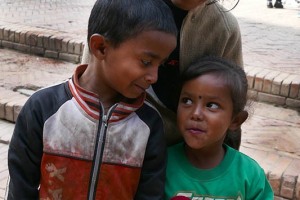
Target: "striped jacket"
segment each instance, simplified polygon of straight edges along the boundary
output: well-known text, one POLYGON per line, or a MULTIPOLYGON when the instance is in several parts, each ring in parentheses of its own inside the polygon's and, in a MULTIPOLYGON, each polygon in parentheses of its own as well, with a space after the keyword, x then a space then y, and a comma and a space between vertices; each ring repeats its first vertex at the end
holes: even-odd
POLYGON ((72 79, 60 84, 40 90, 31 96, 20 112, 9 148, 8 161, 10 176, 8 199, 40 199, 45 200, 72 199, 152 199, 163 199, 166 161, 166 155, 162 121, 157 111, 153 109, 151 105, 144 101, 144 95, 136 99, 130 104, 122 102, 115 104, 104 116, 103 108, 96 95, 85 90, 78 85, 78 78, 85 69, 86 65, 78 66, 72 79))

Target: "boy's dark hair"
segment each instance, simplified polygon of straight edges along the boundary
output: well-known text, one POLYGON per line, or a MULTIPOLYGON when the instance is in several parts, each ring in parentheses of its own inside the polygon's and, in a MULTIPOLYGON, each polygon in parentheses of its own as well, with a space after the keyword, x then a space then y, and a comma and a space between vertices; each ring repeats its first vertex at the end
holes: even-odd
POLYGON ((89 43, 90 37, 94 34, 99 34, 106 38, 115 47, 126 40, 131 38, 135 36, 143 31, 147 31, 154 30, 161 31, 175 35, 176 38, 177 34, 177 30, 172 13, 168 6, 161 0, 97 0, 94 5, 91 12, 89 19, 88 26, 88 34, 87 38, 89 43))
POLYGON ((231 97, 233 104, 233 115, 237 114, 245 108, 247 101, 247 93, 248 87, 247 78, 246 74, 243 69, 239 66, 226 60, 223 58, 211 56, 207 56, 209 57, 204 57, 191 64, 183 73, 181 77, 181 86, 186 82, 199 76, 210 73, 216 74, 224 79, 225 82, 229 88, 231 92, 231 97))

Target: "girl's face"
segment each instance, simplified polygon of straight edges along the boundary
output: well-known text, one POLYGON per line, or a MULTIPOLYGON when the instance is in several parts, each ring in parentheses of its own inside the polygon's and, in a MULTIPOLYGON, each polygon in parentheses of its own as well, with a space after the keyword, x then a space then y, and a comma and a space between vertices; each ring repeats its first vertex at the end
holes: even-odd
POLYGON ((232 123, 233 104, 232 102, 230 90, 224 81, 222 77, 212 73, 207 73, 209 74, 202 75, 194 79, 188 81, 183 85, 179 101, 177 115, 177 120, 179 129, 184 138, 187 145, 193 149, 201 149, 207 147, 218 147, 222 145, 227 129, 231 127, 232 123))
POLYGON ((201 4, 205 3, 208 0, 171 0, 174 5, 184 10, 190 10, 196 7, 201 4))

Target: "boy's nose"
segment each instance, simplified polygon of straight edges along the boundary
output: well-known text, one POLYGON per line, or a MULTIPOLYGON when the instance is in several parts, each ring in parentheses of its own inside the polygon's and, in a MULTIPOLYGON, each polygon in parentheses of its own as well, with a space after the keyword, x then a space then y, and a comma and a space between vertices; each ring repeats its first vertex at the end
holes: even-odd
POLYGON ((150 69, 149 69, 148 73, 145 75, 145 79, 147 83, 152 84, 156 82, 158 78, 158 67, 154 67, 150 69))

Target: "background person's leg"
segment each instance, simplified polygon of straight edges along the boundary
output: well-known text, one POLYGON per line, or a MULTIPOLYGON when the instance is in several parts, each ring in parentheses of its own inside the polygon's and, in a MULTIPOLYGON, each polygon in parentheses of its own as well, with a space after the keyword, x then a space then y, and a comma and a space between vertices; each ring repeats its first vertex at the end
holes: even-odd
POLYGON ((275 8, 283 8, 283 5, 281 0, 276 0, 275 4, 274 5, 275 8))
POLYGON ((267 7, 269 8, 273 8, 272 0, 267 0, 267 7))

